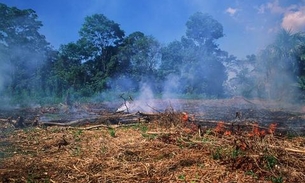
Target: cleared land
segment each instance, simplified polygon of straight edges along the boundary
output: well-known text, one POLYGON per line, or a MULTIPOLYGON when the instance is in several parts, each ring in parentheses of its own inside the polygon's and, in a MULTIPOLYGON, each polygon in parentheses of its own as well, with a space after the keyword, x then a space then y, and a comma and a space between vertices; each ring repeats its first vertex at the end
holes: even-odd
MULTIPOLYGON (((106 111, 99 106, 89 105, 80 109, 95 112, 94 122, 85 122, 81 120, 81 124, 69 126, 50 125, 42 125, 18 129, 4 119, 0 123, 0 182, 7 182, 156 182, 275 182, 305 182, 305 138, 301 135, 297 135, 287 128, 285 132, 280 124, 272 126, 270 122, 264 126, 257 122, 251 117, 244 117, 250 109, 243 109, 243 115, 239 117, 235 112, 231 114, 236 108, 230 112, 231 119, 226 120, 208 117, 215 114, 197 114, 186 121, 185 114, 180 111, 175 111, 173 107, 164 112, 157 112, 152 115, 138 116, 139 122, 126 125, 117 123, 116 119, 125 119, 124 114, 113 114, 110 118, 105 118, 106 111), (200 124, 201 133, 199 133, 198 124, 200 124), (102 116, 96 117, 97 112, 102 116), (96 108, 102 109, 96 112, 96 108)), ((302 115, 298 110, 298 115, 286 112, 285 116, 291 114, 294 118, 298 118, 298 128, 300 127, 302 115)), ((49 108, 41 108, 37 110, 43 115, 50 114, 49 108)), ((221 109, 216 106, 208 109, 216 112, 221 109)), ((92 116, 82 116, 80 119, 93 119, 92 116)), ((218 113, 228 114, 228 111, 222 111, 218 113)), ((28 117, 26 122, 34 118, 28 117)), ((60 123, 62 118, 55 120, 60 123)), ((226 107, 223 103, 219 105, 226 107)), ((196 108, 201 107, 195 104, 196 108)), ((277 114, 282 114, 282 110, 277 114)), ((56 113, 51 113, 57 117, 56 113)))

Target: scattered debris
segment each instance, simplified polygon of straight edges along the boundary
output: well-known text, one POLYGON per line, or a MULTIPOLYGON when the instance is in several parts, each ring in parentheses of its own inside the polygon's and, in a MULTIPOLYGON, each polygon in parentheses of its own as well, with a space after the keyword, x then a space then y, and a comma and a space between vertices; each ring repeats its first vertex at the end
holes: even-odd
MULTIPOLYGON (((260 121, 249 118, 249 114, 254 111, 240 109, 225 110, 221 107, 209 109, 230 116, 225 119, 210 118, 214 115, 209 111, 204 114, 198 113, 194 114, 192 110, 175 111, 172 107, 162 111, 153 113, 142 112, 130 113, 116 113, 117 107, 112 107, 108 111, 99 105, 88 104, 87 106, 78 106, 61 113, 61 108, 57 107, 46 109, 41 108, 14 116, 10 115, 0 117, 0 182, 159 182, 305 182, 305 137, 300 135, 302 130, 300 125, 297 133, 292 133, 297 128, 290 128, 281 121, 276 121, 274 117, 272 122, 264 124, 260 121), (242 111, 243 116, 236 121, 236 111, 242 111), (20 128, 14 125, 19 123, 25 124, 20 128), (74 116, 69 119, 64 115, 74 116)), ((300 116, 294 114, 269 110, 255 109, 262 118, 266 114, 271 114, 275 113, 279 116, 287 115, 287 120, 296 119, 300 116)), ((255 102, 244 102, 253 106, 255 102)), ((189 107, 190 103, 184 104, 189 107)))

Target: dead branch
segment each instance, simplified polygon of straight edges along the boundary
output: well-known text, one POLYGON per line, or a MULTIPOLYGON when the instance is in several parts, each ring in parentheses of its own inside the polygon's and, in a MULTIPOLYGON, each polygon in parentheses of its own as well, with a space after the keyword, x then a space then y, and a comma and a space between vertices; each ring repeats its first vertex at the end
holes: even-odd
POLYGON ((77 126, 85 124, 102 123, 107 123, 112 121, 115 123, 132 123, 145 122, 148 120, 140 116, 137 114, 122 114, 114 113, 114 114, 99 116, 89 118, 85 118, 71 121, 70 122, 60 121, 41 121, 38 123, 42 125, 57 126, 77 126))
POLYGON ((94 117, 92 118, 88 118, 80 119, 72 121, 65 123, 56 122, 48 121, 46 122, 40 121, 39 124, 43 125, 47 125, 54 126, 52 125, 59 126, 69 126, 78 125, 84 123, 90 122, 94 122, 100 118, 98 117, 94 117))
POLYGON ((268 147, 272 148, 281 149, 287 151, 298 153, 302 153, 305 154, 305 149, 297 149, 282 147, 272 145, 268 145, 268 147))

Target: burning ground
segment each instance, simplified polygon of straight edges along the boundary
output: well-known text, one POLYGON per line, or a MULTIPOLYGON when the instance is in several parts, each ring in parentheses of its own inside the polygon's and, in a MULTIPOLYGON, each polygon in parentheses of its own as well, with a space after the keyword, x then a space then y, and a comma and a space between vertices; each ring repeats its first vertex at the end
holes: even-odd
POLYGON ((153 104, 149 103, 152 112, 143 111, 136 112, 129 108, 129 113, 115 111, 121 106, 117 104, 84 104, 71 107, 62 105, 30 109, 2 111, 1 115, 0 162, 0 181, 5 182, 305 182, 305 161, 304 114, 300 106, 293 106, 281 105, 275 102, 265 102, 240 98, 224 100, 182 100, 162 101, 155 100, 153 104), (23 127, 16 126, 20 121, 21 116, 23 127))

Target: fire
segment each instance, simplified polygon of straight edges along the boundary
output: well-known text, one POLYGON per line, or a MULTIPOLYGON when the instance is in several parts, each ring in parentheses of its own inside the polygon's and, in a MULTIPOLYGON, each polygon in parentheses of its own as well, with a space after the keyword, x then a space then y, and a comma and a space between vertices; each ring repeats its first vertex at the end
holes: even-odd
POLYGON ((230 130, 226 130, 225 127, 225 123, 222 121, 221 121, 217 123, 217 125, 214 130, 215 132, 221 134, 219 133, 223 133, 223 135, 228 136, 232 135, 232 132, 230 130))
POLYGON ((253 136, 262 137, 266 136, 268 134, 274 134, 277 126, 277 124, 275 123, 270 124, 268 130, 260 130, 260 129, 257 123, 256 123, 254 124, 253 124, 252 128, 252 132, 249 133, 249 136, 253 136))
POLYGON ((252 136, 260 136, 260 131, 257 123, 255 123, 254 125, 253 123, 252 130, 252 136))
POLYGON ((248 135, 251 137, 255 136, 258 137, 264 137, 266 135, 266 131, 264 130, 260 130, 258 123, 256 123, 252 125, 252 133, 251 131, 248 135))
POLYGON ((261 138, 262 137, 266 136, 267 132, 266 134, 266 130, 261 130, 260 133, 261 138))
MULTIPOLYGON (((274 134, 277 126, 277 124, 275 123, 270 124, 268 129, 261 129, 264 127, 259 127, 259 125, 258 123, 254 123, 253 125, 252 123, 252 131, 248 132, 248 136, 253 137, 260 137, 262 138, 269 134, 274 134)), ((222 135, 228 136, 232 135, 232 131, 228 130, 226 130, 225 126, 225 122, 221 121, 219 122, 218 122, 216 127, 214 128, 214 132, 220 134, 224 134, 222 135)))
POLYGON ((189 120, 189 118, 188 113, 184 112, 182 114, 182 121, 184 122, 188 122, 189 120))
POLYGON ((227 130, 228 131, 225 131, 224 135, 229 136, 233 133, 232 132, 227 130))
POLYGON ((224 122, 223 121, 219 121, 221 122, 217 123, 217 125, 214 130, 216 133, 221 133, 225 131, 224 126, 224 122))

